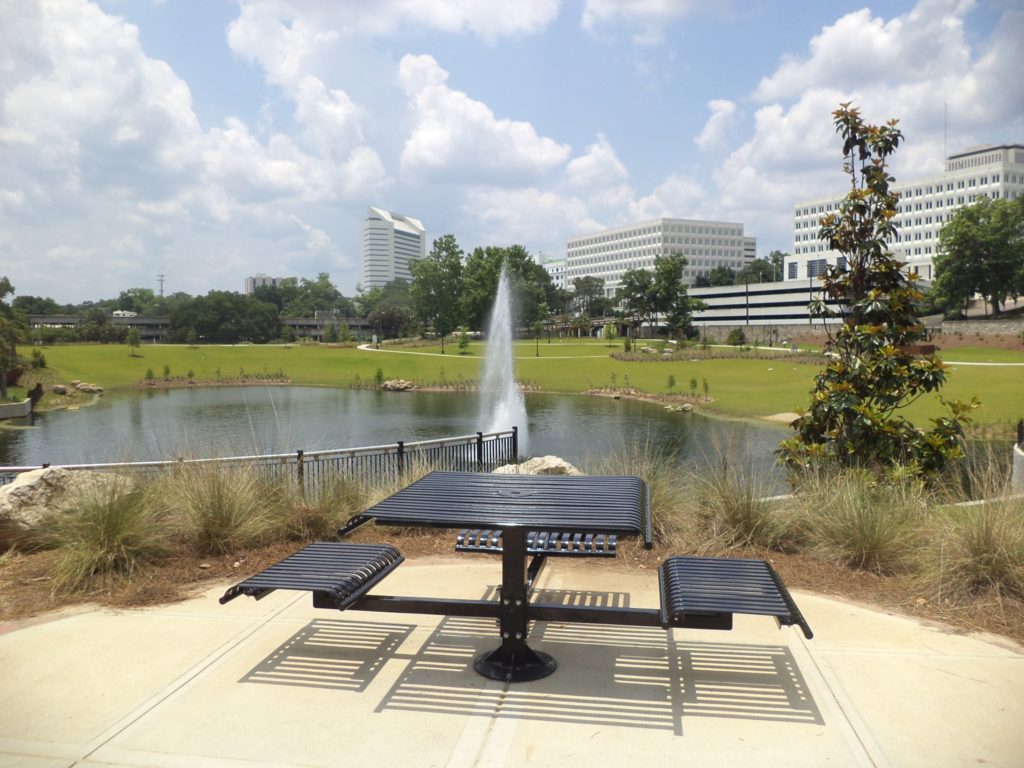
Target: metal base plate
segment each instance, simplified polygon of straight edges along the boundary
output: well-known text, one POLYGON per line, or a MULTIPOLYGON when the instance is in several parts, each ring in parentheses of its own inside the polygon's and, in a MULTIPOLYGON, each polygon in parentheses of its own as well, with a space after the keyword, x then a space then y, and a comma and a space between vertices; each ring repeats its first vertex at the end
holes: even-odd
POLYGON ((524 644, 518 652, 510 653, 505 651, 500 647, 494 651, 482 654, 474 660, 474 668, 478 673, 487 678, 504 682, 526 682, 543 678, 553 673, 557 669, 557 664, 553 657, 545 653, 535 651, 524 644))

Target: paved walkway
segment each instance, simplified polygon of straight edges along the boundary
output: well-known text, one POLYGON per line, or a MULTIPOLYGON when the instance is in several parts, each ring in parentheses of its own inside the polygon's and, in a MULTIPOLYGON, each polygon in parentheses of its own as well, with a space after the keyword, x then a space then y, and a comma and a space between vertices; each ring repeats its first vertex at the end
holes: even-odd
MULTIPOLYGON (((0 628, 0 765, 36 768, 59 766, 145 766, 179 768, 298 766, 744 766, 1024 766, 1024 650, 1005 641, 969 636, 813 594, 795 594, 817 636, 809 642, 794 628, 777 629, 769 618, 740 616, 729 633, 538 623, 531 644, 555 656, 557 673, 537 682, 507 686, 480 678, 470 668, 473 656, 497 643, 493 621, 314 610, 307 595, 279 591, 258 602, 242 597, 223 607, 216 603, 226 583, 190 601, 164 607, 120 612, 92 610, 58 614, 0 628)), ((635 607, 656 606, 656 575, 613 563, 552 562, 541 578, 546 599, 627 602, 635 607)), ((477 597, 500 580, 498 561, 470 557, 407 561, 375 591, 477 597)))

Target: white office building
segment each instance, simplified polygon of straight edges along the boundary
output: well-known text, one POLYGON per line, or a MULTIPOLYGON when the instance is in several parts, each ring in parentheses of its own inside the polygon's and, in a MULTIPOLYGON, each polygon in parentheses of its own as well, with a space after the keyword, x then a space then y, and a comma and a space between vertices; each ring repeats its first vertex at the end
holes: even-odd
POLYGON ((370 207, 363 225, 360 246, 362 277, 361 287, 365 290, 380 287, 398 278, 411 281, 409 266, 410 260, 426 257, 426 238, 424 226, 419 220, 375 207, 370 207))
POLYGON ((756 238, 744 236, 743 224, 717 221, 660 218, 574 238, 567 241, 566 284, 571 287, 575 279, 590 276, 604 279, 606 296, 614 297, 624 273, 631 269, 653 270, 655 257, 679 252, 686 256, 689 264, 684 271, 683 281, 691 286, 698 276, 707 276, 714 268, 724 266, 739 272, 756 252, 756 238))
MULTIPOLYGON (((906 269, 926 281, 934 279, 934 259, 938 251, 940 230, 960 207, 975 202, 980 195, 995 199, 1014 199, 1024 194, 1024 144, 978 147, 947 157, 943 174, 892 185, 901 196, 896 223, 898 234, 889 247, 894 256, 907 264, 906 269)), ((785 265, 785 280, 805 280, 822 275, 827 265, 837 263, 841 255, 818 238, 821 216, 838 211, 845 194, 800 203, 795 206, 793 250, 785 265)))
POLYGON ((566 259, 553 259, 551 260, 544 260, 540 262, 541 266, 547 271, 552 280, 553 285, 559 289, 566 290, 571 288, 571 284, 567 284, 566 273, 566 259))

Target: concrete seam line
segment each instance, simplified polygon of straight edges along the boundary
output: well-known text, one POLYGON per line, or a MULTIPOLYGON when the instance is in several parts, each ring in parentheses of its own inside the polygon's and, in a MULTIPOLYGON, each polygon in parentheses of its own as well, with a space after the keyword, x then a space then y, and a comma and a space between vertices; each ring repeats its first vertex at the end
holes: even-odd
POLYGON ((891 768, 891 764, 869 728, 857 711, 855 706, 836 675, 824 658, 820 661, 810 650, 805 639, 799 636, 799 646, 803 654, 817 672, 819 679, 831 698, 836 712, 842 716, 838 726, 854 757, 858 764, 875 768, 891 768))
POLYGON ((205 672, 223 660, 225 656, 273 621, 302 598, 305 594, 297 593, 281 605, 278 609, 250 624, 190 668, 184 673, 133 709, 85 745, 78 760, 87 760, 97 751, 192 683, 205 672))

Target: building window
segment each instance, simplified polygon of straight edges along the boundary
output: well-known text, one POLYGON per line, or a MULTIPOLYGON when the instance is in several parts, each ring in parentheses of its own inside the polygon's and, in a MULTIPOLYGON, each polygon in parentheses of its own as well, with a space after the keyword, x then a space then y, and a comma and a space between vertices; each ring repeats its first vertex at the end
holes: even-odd
POLYGON ((798 263, 794 261, 787 264, 787 279, 797 279, 798 275, 798 263))
POLYGON ((816 259, 807 261, 807 271, 808 277, 817 277, 825 272, 827 265, 827 259, 816 259))

